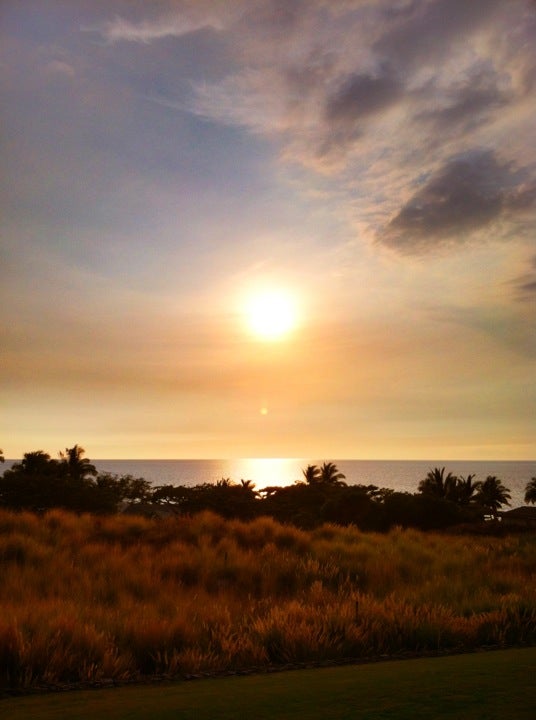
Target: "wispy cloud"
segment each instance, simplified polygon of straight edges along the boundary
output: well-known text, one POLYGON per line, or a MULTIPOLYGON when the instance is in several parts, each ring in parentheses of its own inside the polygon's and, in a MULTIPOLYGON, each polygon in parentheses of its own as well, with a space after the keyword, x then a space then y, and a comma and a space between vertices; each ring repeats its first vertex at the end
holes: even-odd
POLYGON ((111 20, 105 21, 101 25, 82 29, 99 32, 107 42, 114 43, 122 41, 128 42, 147 43, 169 37, 180 37, 207 28, 221 30, 224 26, 222 13, 215 7, 211 10, 207 3, 180 3, 172 4, 165 13, 161 13, 152 19, 132 20, 118 14, 111 20))

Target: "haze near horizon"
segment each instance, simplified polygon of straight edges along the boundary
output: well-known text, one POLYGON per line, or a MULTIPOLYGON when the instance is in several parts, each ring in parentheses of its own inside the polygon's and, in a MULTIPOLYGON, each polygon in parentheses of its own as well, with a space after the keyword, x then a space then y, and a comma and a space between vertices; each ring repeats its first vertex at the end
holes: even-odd
POLYGON ((38 448, 52 453, 80 442, 90 458, 196 458, 297 457, 407 459, 531 459, 536 457, 536 245, 536 5, 529 0, 303 0, 155 1, 5 0, 0 7, 0 76, 2 104, 2 252, 0 290, 2 309, 0 446, 11 459, 38 448))

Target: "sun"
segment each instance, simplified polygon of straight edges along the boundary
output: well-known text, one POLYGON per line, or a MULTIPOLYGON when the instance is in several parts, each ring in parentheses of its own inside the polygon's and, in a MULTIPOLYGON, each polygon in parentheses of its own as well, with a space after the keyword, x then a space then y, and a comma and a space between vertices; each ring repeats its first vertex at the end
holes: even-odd
POLYGON ((271 341, 281 339, 289 334, 296 325, 297 319, 296 304, 294 298, 289 292, 282 290, 266 290, 252 295, 247 303, 246 312, 249 328, 258 338, 271 341))

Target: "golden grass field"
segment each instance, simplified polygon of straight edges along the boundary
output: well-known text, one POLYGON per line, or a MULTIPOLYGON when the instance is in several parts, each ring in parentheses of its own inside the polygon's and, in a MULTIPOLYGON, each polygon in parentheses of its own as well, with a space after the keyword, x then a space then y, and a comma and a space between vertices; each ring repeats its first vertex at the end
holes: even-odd
POLYGON ((356 529, 329 525, 307 532, 262 517, 248 523, 207 514, 159 521, 125 516, 96 517, 55 510, 42 515, 0 511, 0 561, 3 569, 0 587, 0 687, 23 688, 46 684, 90 682, 106 679, 125 681, 156 674, 176 676, 323 660, 471 649, 477 647, 536 643, 536 535, 526 534, 501 537, 454 535, 396 529, 386 534, 362 533, 356 529))

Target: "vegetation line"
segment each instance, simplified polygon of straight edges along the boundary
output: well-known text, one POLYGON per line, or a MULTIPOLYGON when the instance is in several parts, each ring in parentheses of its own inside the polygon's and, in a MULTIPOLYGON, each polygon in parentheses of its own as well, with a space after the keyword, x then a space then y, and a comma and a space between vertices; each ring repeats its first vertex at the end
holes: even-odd
MULTIPOLYGON (((152 485, 144 479, 97 472, 78 444, 59 453, 59 460, 40 450, 24 454, 23 460, 4 472, 0 479, 0 507, 16 511, 27 510, 42 512, 56 507, 77 512, 108 514, 126 510, 151 516, 189 515, 208 510, 228 518, 247 520, 265 516, 306 529, 311 529, 327 522, 343 525, 356 525, 363 530, 386 531, 396 526, 437 529, 463 524, 479 524, 485 519, 498 519, 502 507, 509 504, 510 492, 495 475, 481 481, 470 475, 457 477, 441 468, 432 468, 419 484, 417 493, 400 492, 372 485, 347 485, 344 476, 333 462, 324 462, 322 466, 310 465, 303 470, 303 480, 288 486, 271 486, 258 490, 250 479, 237 483, 226 477, 215 483, 205 483, 193 486, 152 485)), ((525 498, 527 503, 536 503, 536 477, 527 484, 525 498)))

